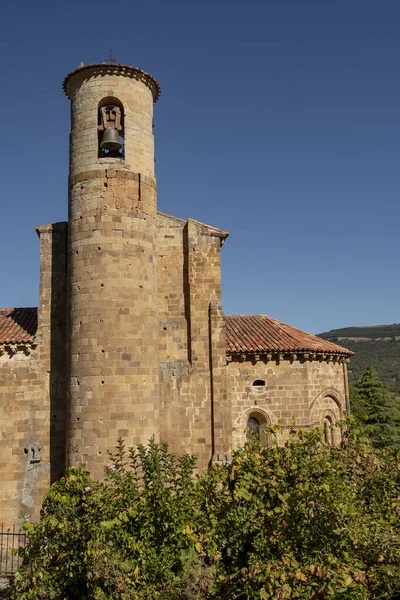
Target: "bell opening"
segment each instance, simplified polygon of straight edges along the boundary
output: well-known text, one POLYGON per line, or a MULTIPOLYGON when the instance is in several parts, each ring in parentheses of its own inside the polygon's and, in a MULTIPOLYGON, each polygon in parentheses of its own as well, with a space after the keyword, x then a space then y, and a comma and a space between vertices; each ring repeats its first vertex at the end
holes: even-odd
POLYGON ((123 159, 125 154, 124 125, 124 112, 122 103, 118 99, 109 97, 103 99, 98 106, 98 121, 97 125, 98 133, 98 158, 116 158, 123 159))

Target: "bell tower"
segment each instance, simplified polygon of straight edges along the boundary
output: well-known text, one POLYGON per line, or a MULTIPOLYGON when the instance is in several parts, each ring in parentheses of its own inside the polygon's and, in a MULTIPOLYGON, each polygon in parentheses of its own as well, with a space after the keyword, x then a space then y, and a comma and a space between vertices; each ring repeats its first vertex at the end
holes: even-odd
POLYGON ((154 171, 153 104, 160 96, 160 86, 152 76, 135 67, 113 63, 83 65, 65 78, 63 88, 71 103, 68 238, 68 398, 67 465, 83 464, 96 477, 102 477, 108 449, 114 450, 117 438, 122 437, 129 446, 159 436, 159 409, 156 232, 156 183, 154 171))

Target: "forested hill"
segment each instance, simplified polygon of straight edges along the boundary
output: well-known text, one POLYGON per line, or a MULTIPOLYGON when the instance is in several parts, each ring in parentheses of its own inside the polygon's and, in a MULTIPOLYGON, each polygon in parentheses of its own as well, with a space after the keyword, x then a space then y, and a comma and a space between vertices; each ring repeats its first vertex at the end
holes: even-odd
POLYGON ((360 377, 369 364, 373 364, 382 380, 386 386, 400 397, 400 323, 390 325, 384 325, 360 327, 348 327, 317 334, 321 337, 352 350, 356 354, 351 359, 349 367, 349 378, 351 384, 360 377))

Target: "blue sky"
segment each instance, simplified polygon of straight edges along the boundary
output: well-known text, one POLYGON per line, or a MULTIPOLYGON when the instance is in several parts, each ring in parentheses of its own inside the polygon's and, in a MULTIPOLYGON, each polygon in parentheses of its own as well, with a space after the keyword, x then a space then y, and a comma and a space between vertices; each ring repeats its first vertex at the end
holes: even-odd
POLYGON ((162 87, 162 97, 155 107, 156 165, 159 210, 185 218, 191 217, 231 232, 223 250, 223 303, 226 314, 264 313, 314 333, 342 326, 399 322, 400 286, 398 275, 400 107, 400 2, 396 0, 297 0, 253 1, 121 2, 27 1, 8 3, 2 10, 3 23, 0 50, 2 102, 1 150, 2 162, 0 230, 0 306, 30 306, 38 304, 39 248, 34 226, 67 219, 69 104, 60 87, 64 76, 82 62, 102 62, 112 49, 119 62, 136 65, 156 76, 162 87))

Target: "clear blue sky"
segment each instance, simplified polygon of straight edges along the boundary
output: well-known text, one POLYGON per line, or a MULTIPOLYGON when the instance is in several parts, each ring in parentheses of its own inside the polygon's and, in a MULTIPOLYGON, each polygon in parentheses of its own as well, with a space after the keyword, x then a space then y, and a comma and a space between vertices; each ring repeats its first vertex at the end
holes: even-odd
POLYGON ((306 0, 182 2, 154 1, 13 1, 2 7, 1 64, 2 111, 1 120, 0 306, 30 306, 38 303, 39 248, 34 226, 67 219, 69 104, 61 89, 62 78, 82 62, 102 62, 112 49, 119 62, 136 65, 156 76, 162 87, 162 96, 155 108, 156 161, 159 210, 185 218, 189 216, 231 232, 223 250, 223 301, 226 314, 264 313, 312 332, 350 325, 400 322, 399 240, 400 66, 400 2, 396 0, 306 0))

